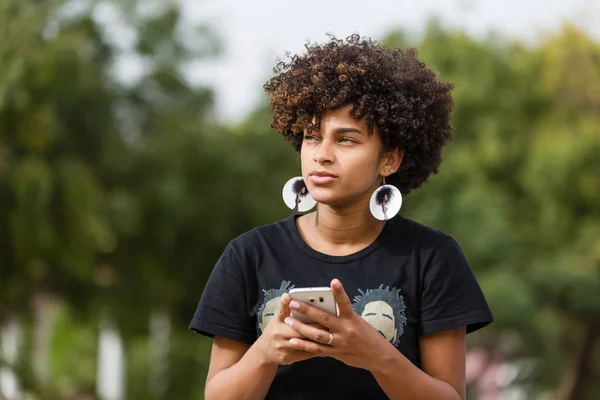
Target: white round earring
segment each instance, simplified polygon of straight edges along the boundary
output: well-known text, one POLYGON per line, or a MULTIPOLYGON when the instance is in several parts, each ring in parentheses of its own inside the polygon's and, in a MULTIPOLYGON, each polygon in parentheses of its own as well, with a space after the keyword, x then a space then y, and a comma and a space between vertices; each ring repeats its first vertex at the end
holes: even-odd
POLYGON ((385 182, 385 177, 383 177, 383 184, 372 195, 370 201, 370 211, 374 217, 380 220, 388 220, 392 218, 400 211, 402 204, 402 195, 398 188, 392 185, 387 185, 385 182))
POLYGON ((312 198, 304 181, 303 177, 299 176, 300 177, 295 177, 286 182, 283 188, 282 194, 285 204, 294 211, 299 212, 305 212, 311 209, 316 205, 316 201, 312 198))

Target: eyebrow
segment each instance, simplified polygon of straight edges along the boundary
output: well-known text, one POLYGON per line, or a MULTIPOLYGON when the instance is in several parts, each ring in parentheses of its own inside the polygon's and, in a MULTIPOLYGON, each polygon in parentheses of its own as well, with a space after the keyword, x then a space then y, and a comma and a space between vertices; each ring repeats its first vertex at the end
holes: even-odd
POLYGON ((334 129, 334 133, 337 134, 352 133, 356 133, 363 134, 363 132, 356 128, 350 127, 340 127, 334 129))

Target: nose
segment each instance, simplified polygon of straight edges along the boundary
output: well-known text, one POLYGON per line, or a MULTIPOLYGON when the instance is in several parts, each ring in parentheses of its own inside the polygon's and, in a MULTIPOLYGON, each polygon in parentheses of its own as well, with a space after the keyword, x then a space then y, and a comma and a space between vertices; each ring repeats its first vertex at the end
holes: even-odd
POLYGON ((334 162, 333 145, 328 143, 328 141, 324 140, 315 148, 313 157, 314 161, 320 164, 332 163, 334 162))

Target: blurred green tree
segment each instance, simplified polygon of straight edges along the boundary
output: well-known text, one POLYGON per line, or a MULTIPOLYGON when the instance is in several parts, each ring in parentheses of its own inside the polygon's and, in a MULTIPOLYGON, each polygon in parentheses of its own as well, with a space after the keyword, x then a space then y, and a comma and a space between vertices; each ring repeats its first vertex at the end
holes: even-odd
MULTIPOLYGON (((127 398, 202 398, 210 341, 193 335, 186 329, 209 273, 227 242, 242 232, 289 214, 280 197, 282 183, 301 172, 293 150, 269 128, 269 111, 264 104, 237 127, 214 124, 212 92, 189 84, 183 72, 188 64, 217 54, 220 46, 209 28, 190 25, 174 2, 129 0, 93 2, 6 0, 0 6, 0 323, 16 316, 27 326, 22 362, 17 368, 25 388, 43 398, 66 397, 80 391, 93 394, 95 382, 95 350, 100 321, 109 318, 119 327, 127 354, 127 398), (27 365, 33 352, 41 351, 36 332, 52 314, 56 316, 50 353, 48 380, 27 365), (57 304, 57 313, 39 312, 44 301, 57 304)), ((403 214, 451 233, 460 242, 482 283, 498 322, 472 341, 495 356, 524 365, 516 383, 532 397, 554 391, 560 400, 600 397, 599 373, 600 260, 600 161, 600 51, 598 43, 571 26, 537 46, 527 46, 492 36, 482 41, 432 24, 419 42, 411 43, 442 78, 456 83, 455 139, 446 151, 440 174, 405 200, 403 214), (534 368, 524 368, 530 359, 534 368)), ((404 33, 396 31, 386 39, 392 45, 407 44, 404 33)))
MULTIPOLYGON (((198 218, 191 227, 193 238, 188 238, 183 222, 197 197, 188 196, 202 181, 187 182, 194 167, 182 164, 197 156, 205 172, 209 147, 202 138, 208 128, 206 120, 213 102, 209 90, 189 86, 181 72, 183 64, 213 55, 218 48, 209 31, 184 24, 177 5, 156 2, 149 12, 148 2, 96 3, 54 2, 10 1, 1 4, 0 85, 0 260, 2 279, 0 321, 18 316, 32 333, 38 326, 34 299, 50 293, 65 303, 80 323, 97 327, 100 316, 108 316, 120 325, 127 341, 136 339, 132 332, 146 334, 152 309, 180 305, 182 275, 198 269, 194 261, 210 246, 222 247, 223 241, 214 241, 198 218), (119 76, 114 70, 124 58, 134 56, 145 69, 140 77, 119 76), (205 244, 186 263, 177 252, 177 234, 191 243, 205 244), (120 39, 115 41, 114 30, 133 33, 133 45, 128 48, 120 39), (119 17, 107 26, 106 15, 119 17)), ((28 332, 23 362, 29 363, 37 344, 28 332)))
MULTIPOLYGON (((287 177, 285 165, 293 165, 292 151, 275 137, 261 137, 249 130, 235 133, 212 122, 212 93, 205 88, 191 86, 182 72, 188 64, 217 54, 220 47, 209 29, 188 24, 176 3, 131 1, 79 3, 65 1, 45 3, 13 1, 3 3, 0 24, 4 32, 0 52, 0 138, 0 250, 2 278, 0 322, 15 316, 25 321, 27 330, 22 362, 28 365, 37 347, 34 333, 43 325, 35 306, 47 301, 66 305, 58 313, 56 330, 43 333, 52 336, 49 379, 63 394, 95 390, 94 362, 90 363, 101 320, 108 318, 120 329, 128 357, 128 398, 190 398, 192 393, 202 393, 209 342, 195 337, 186 329, 205 282, 226 241, 252 227, 284 214, 278 194, 281 182, 263 176, 287 177), (157 315, 167 336, 153 335, 151 323, 157 315), (137 74, 119 74, 130 59, 141 71, 137 74), (156 352, 156 336, 166 348, 156 352), (73 354, 88 355, 82 361, 73 354)), ((25 389, 40 392, 41 384, 22 377, 25 389)))
MULTIPOLYGON (((456 136, 446 152, 440 173, 405 202, 405 213, 416 219, 448 231, 459 239, 479 278, 497 319, 485 338, 480 337, 496 356, 521 364, 521 373, 514 381, 532 397, 554 391, 557 399, 593 399, 600 395, 600 348, 600 299, 597 295, 600 289, 600 158, 600 45, 572 26, 567 26, 559 33, 545 38, 539 46, 533 48, 492 35, 484 40, 476 40, 460 32, 449 33, 433 22, 422 41, 416 45, 424 61, 438 71, 441 78, 456 83, 454 123, 456 136), (533 360, 533 369, 525 362, 533 360)), ((402 34, 391 34, 387 41, 394 46, 402 43, 402 34)))

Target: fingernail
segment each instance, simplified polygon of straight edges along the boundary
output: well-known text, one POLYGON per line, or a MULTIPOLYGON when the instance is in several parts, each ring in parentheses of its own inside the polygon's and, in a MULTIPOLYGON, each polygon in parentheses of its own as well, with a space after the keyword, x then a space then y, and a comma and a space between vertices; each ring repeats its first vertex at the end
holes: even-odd
POLYGON ((301 306, 300 305, 299 303, 295 301, 291 301, 289 305, 290 308, 297 309, 301 306))
POLYGON ((291 318, 288 317, 284 319, 284 321, 287 325, 292 326, 293 326, 294 323, 291 318))
POLYGON ((293 339, 291 339, 290 338, 289 343, 293 345, 297 345, 298 344, 297 340, 293 339))
POLYGON ((339 289, 341 287, 341 283, 337 280, 334 280, 333 285, 336 289, 339 289))

